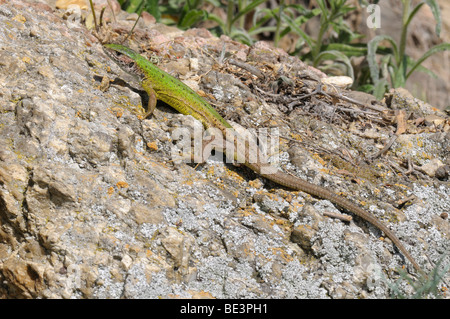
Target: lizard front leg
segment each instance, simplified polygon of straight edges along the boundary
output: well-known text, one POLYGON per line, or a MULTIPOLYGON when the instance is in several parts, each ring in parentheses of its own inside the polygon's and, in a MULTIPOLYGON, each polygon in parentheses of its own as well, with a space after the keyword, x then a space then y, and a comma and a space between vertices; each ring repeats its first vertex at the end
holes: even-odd
POLYGON ((152 115, 156 107, 157 101, 157 95, 155 91, 148 80, 143 80, 145 81, 142 81, 141 85, 147 93, 149 97, 148 105, 147 107, 147 111, 144 115, 144 119, 152 115))

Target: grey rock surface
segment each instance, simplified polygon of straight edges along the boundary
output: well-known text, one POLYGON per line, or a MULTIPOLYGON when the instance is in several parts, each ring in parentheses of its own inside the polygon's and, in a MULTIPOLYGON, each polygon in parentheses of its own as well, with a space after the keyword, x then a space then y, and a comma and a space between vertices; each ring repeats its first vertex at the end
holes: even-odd
MULTIPOLYGON (((220 160, 210 160, 198 167, 172 161, 172 148, 178 146, 172 135, 176 128, 195 128, 198 123, 163 106, 156 111, 155 117, 143 120, 136 111, 142 109, 142 94, 138 85, 107 58, 96 38, 81 24, 62 18, 65 12, 41 3, 13 0, 0 4, 0 297, 6 298, 387 298, 404 260, 389 240, 380 240, 381 231, 356 217, 349 223, 323 216, 324 211, 340 212, 328 202, 274 185, 241 167, 235 167, 220 160), (111 84, 103 88, 104 78, 126 80, 128 85, 111 84)), ((389 225, 420 264, 429 271, 442 257, 448 265, 450 226, 443 214, 450 212, 450 185, 445 170, 450 164, 450 146, 449 119, 439 112, 435 114, 441 122, 431 118, 423 130, 410 130, 400 136, 385 157, 370 163, 358 159, 377 152, 388 139, 393 127, 358 124, 346 127, 326 118, 303 112, 283 113, 283 109, 238 80, 238 76, 211 71, 213 60, 198 51, 199 45, 219 55, 224 41, 233 55, 250 62, 258 59, 274 69, 289 69, 293 72, 313 72, 316 78, 322 74, 262 42, 250 48, 224 37, 216 39, 205 30, 174 31, 149 22, 142 28, 153 36, 162 53, 180 54, 181 60, 163 66, 206 94, 206 99, 219 104, 221 113, 247 127, 277 126, 282 137, 278 166, 300 177, 329 188, 357 202, 389 225), (409 160, 416 168, 410 176, 402 163, 409 160), (397 201, 410 196, 414 198, 400 205, 397 201), (200 80, 196 74, 210 72, 200 80)), ((405 280, 397 284, 406 296, 414 292, 405 280)))

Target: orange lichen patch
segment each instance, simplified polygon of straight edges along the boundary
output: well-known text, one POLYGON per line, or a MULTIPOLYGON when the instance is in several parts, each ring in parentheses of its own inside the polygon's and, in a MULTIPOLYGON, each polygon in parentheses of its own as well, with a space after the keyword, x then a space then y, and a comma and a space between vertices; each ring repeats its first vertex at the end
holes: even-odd
MULTIPOLYGON (((294 198, 294 194, 291 192, 283 192, 285 193, 281 195, 285 195, 283 197, 288 203, 292 203, 292 202, 294 198)), ((296 194, 298 193, 297 191, 296 194)))
POLYGON ((112 186, 110 187, 109 187, 107 191, 108 195, 112 195, 114 192, 114 187, 112 186))
POLYGON ((113 108, 109 108, 108 111, 112 114, 118 118, 121 118, 123 116, 124 112, 122 108, 118 107, 111 107, 113 108))
POLYGON ((153 151, 157 151, 158 149, 157 143, 154 141, 152 142, 148 142, 147 145, 148 148, 153 151))
POLYGON ((17 15, 11 19, 21 23, 25 23, 27 21, 25 17, 20 14, 17 15))
POLYGON ((239 182, 243 182, 244 180, 244 178, 238 173, 234 171, 227 169, 226 168, 226 172, 229 177, 235 179, 233 180, 237 180, 239 182))
POLYGON ((242 217, 251 216, 252 216, 256 213, 256 209, 253 207, 247 207, 240 209, 238 213, 241 214, 242 217))
POLYGON ((191 294, 192 298, 195 299, 215 299, 215 297, 209 292, 202 291, 198 291, 188 290, 188 293, 191 294))
POLYGON ((116 185, 119 189, 122 188, 128 188, 129 186, 129 184, 123 181, 120 181, 116 183, 116 185))
POLYGON ((248 183, 250 187, 258 189, 262 187, 263 186, 260 180, 258 179, 254 179, 256 180, 252 180, 248 182, 248 183))
POLYGON ((268 250, 272 252, 274 256, 277 256, 281 258, 286 262, 289 262, 294 260, 294 258, 286 252, 286 250, 280 247, 272 247, 268 250))
POLYGON ((378 195, 381 194, 381 190, 377 188, 375 188, 372 190, 374 194, 378 195))
POLYGON ((303 139, 301 135, 299 134, 291 133, 290 135, 292 139, 294 139, 298 141, 303 141, 303 139))
POLYGON ((325 166, 327 164, 325 160, 324 161, 322 157, 319 157, 321 156, 317 153, 315 153, 311 156, 316 160, 320 163, 320 164, 325 166))

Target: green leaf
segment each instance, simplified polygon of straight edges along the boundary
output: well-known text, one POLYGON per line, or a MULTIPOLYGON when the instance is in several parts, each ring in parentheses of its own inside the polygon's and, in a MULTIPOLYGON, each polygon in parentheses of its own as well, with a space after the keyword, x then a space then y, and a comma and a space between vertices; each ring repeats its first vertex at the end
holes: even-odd
POLYGON ((294 21, 299 25, 301 25, 305 23, 312 18, 319 15, 320 14, 320 10, 316 8, 310 11, 304 13, 297 17, 294 21))
POLYGON ((267 27, 262 27, 254 29, 250 29, 248 32, 248 34, 252 36, 256 35, 260 33, 267 32, 273 32, 277 29, 276 28, 275 26, 265 26, 267 27))
POLYGON ((158 4, 158 0, 147 0, 146 7, 145 5, 145 10, 151 14, 156 20, 158 22, 160 22, 161 18, 161 13, 159 9, 160 7, 158 4))
POLYGON ((392 84, 394 88, 400 87, 404 87, 406 82, 406 76, 407 60, 407 56, 403 56, 402 62, 400 64, 398 68, 393 69, 392 84))
POLYGON ((376 98, 377 100, 381 100, 383 97, 386 91, 387 86, 388 88, 388 83, 386 79, 381 79, 375 83, 373 94, 376 98))
POLYGON ((145 0, 132 0, 128 2, 124 2, 125 10, 130 13, 134 13, 138 12, 139 8, 143 5, 145 0))
POLYGON ((378 65, 376 61, 376 54, 378 46, 378 45, 381 41, 385 40, 389 41, 392 46, 394 52, 394 56, 398 55, 397 54, 397 46, 394 39, 391 37, 387 35, 380 35, 375 37, 370 41, 368 42, 367 47, 368 51, 367 52, 367 59, 372 80, 373 83, 377 83, 379 80, 379 70, 378 65))
POLYGON ((253 10, 258 6, 263 3, 267 1, 268 0, 256 0, 254 1, 253 1, 247 6, 239 12, 238 13, 232 20, 232 23, 236 22, 240 17, 248 13, 253 10))
POLYGON ((419 10, 425 3, 421 2, 423 3, 419 3, 411 12, 408 16, 408 18, 404 26, 402 27, 407 28, 409 24, 412 20, 415 15, 416 15, 419 10))
POLYGON ((208 3, 210 3, 215 7, 219 7, 221 6, 221 2, 218 0, 207 0, 208 3))
POLYGON ((374 91, 374 86, 371 84, 365 84, 363 85, 362 85, 356 88, 357 92, 358 91, 369 93, 374 91))
POLYGON ((296 24, 294 20, 284 13, 282 11, 281 15, 282 19, 287 23, 292 30, 303 38, 311 50, 312 50, 314 46, 313 41, 310 36, 309 36, 296 24))
POLYGON ((441 18, 440 8, 438 2, 437 4, 436 0, 426 0, 427 5, 429 6, 436 21, 437 22, 435 30, 438 37, 440 36, 441 26, 442 23, 441 18))
POLYGON ((325 47, 325 51, 330 51, 328 50, 343 52, 346 56, 350 57, 355 56, 362 56, 367 54, 367 46, 363 44, 360 45, 356 44, 333 43, 331 43, 326 46, 325 47))
POLYGON ((317 3, 322 13, 322 15, 327 16, 328 14, 328 10, 326 4, 324 0, 317 0, 317 3))
MULTIPOLYGON (((433 72, 429 69, 423 66, 424 65, 420 65, 418 66, 417 66, 415 71, 417 71, 425 73, 430 76, 434 78, 435 78, 439 77, 433 72)), ((408 70, 409 70, 415 65, 417 61, 413 60, 412 58, 408 56, 407 59, 408 70)))
POLYGON ((421 63, 427 59, 427 58, 436 53, 439 52, 447 50, 450 50, 450 43, 442 43, 440 44, 435 46, 430 49, 419 59, 417 61, 412 67, 409 71, 406 76, 406 80, 412 74, 417 67, 421 65, 421 63))
POLYGON ((254 41, 248 33, 244 30, 239 29, 235 28, 232 28, 232 30, 229 36, 234 40, 236 40, 240 39, 240 41, 248 45, 252 45, 254 42, 254 41))
POLYGON ((215 14, 211 13, 209 13, 208 16, 208 20, 214 21, 215 22, 219 25, 222 30, 222 34, 223 33, 226 27, 225 21, 220 17, 215 14))
POLYGON ((341 52, 334 50, 331 51, 323 51, 319 53, 314 62, 315 65, 320 65, 318 64, 322 61, 329 60, 334 60, 332 61, 338 60, 345 64, 346 65, 348 73, 346 74, 349 76, 354 80, 354 75, 353 68, 349 59, 346 55, 341 52))
POLYGON ((179 21, 178 26, 178 27, 182 29, 186 29, 192 27, 194 24, 207 18, 208 14, 205 10, 198 10, 194 9, 187 12, 183 18, 183 19, 179 21))
POLYGON ((253 20, 252 22, 253 26, 248 30, 249 32, 250 33, 256 30, 264 25, 271 19, 276 17, 273 12, 272 10, 266 8, 260 9, 257 8, 253 16, 253 20))

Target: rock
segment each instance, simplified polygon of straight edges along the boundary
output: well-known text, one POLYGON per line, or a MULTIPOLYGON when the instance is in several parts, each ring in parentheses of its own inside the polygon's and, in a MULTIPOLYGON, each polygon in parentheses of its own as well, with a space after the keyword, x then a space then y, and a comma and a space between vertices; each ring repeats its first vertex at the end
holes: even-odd
MULTIPOLYGON (((390 287, 383 281, 377 282, 376 271, 381 268, 390 280, 398 280, 396 270, 405 262, 389 242, 378 240, 382 235, 378 229, 356 217, 349 224, 323 216, 323 210, 337 209, 328 202, 299 191, 292 191, 268 181, 244 167, 226 163, 218 155, 199 165, 174 160, 172 152, 180 149, 180 141, 175 139, 174 132, 184 127, 189 134, 201 126, 201 122, 175 112, 160 102, 153 117, 142 119, 142 109, 149 99, 139 86, 105 55, 97 39, 78 21, 69 19, 62 10, 47 5, 12 0, 0 6, 0 33, 0 249, 0 298, 387 298, 390 287)), ((356 202, 394 230, 411 253, 428 271, 425 254, 436 262, 448 247, 448 220, 439 216, 449 210, 449 188, 443 171, 448 163, 448 134, 439 121, 448 117, 432 109, 403 105, 414 118, 423 118, 416 130, 402 134, 385 155, 372 162, 368 159, 390 134, 390 123, 380 116, 368 123, 339 110, 323 97, 305 98, 306 105, 290 106, 291 112, 283 112, 287 99, 300 94, 324 74, 265 42, 249 47, 224 36, 218 39, 205 29, 180 30, 160 25, 147 18, 134 33, 132 46, 137 49, 152 49, 159 57, 159 66, 188 83, 228 119, 246 128, 277 127, 280 133, 279 146, 267 148, 270 159, 280 169, 330 189, 356 202), (427 184, 401 173, 408 158, 423 168, 433 158, 445 164, 432 169, 427 184), (226 63, 216 65, 225 43, 226 53, 263 73, 264 80, 245 69, 226 63), (418 199, 393 215, 390 207, 399 199, 413 194, 418 199), (307 107, 320 107, 323 112, 307 112, 307 107)), ((111 41, 133 24, 130 14, 119 13, 116 24, 109 24, 111 41)), ((412 293, 411 285, 404 285, 405 294, 412 293)), ((57 4, 68 7, 68 0, 57 4)), ((107 27, 99 33, 107 35, 107 27)))
POLYGON ((428 176, 433 177, 435 176, 437 171, 441 168, 445 166, 444 165, 439 159, 432 159, 432 160, 425 164, 420 167, 422 171, 424 171, 428 176))

